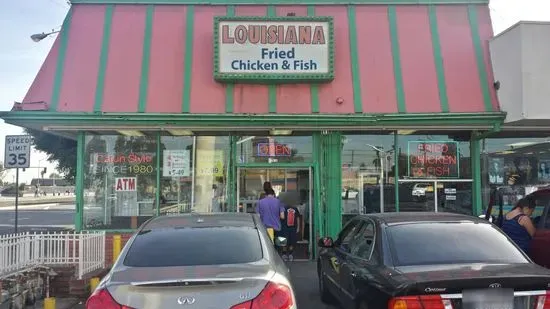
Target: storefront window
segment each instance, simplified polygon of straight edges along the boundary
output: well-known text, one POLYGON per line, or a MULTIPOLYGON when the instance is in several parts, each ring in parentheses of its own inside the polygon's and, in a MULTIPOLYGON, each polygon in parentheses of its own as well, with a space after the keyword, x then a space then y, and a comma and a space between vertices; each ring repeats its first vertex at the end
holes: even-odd
POLYGON ((413 135, 399 134, 397 152, 399 160, 399 211, 441 211, 468 214, 473 214, 472 195, 472 183, 470 165, 470 156, 469 141, 458 141, 447 135, 413 135))
POLYGON ((268 137, 248 136, 241 136, 236 143, 238 160, 239 163, 283 163, 310 162, 312 159, 312 136, 272 136, 268 137))
POLYGON ((360 213, 372 213, 381 211, 381 193, 381 187, 384 193, 383 211, 388 212, 395 211, 394 165, 394 146, 393 148, 394 136, 390 131, 387 135, 346 135, 343 137, 342 156, 342 203, 343 225, 350 218, 360 213))
MULTIPOLYGON (((519 199, 543 186, 550 186, 550 138, 496 138, 492 139, 485 139, 482 143, 482 173, 483 195, 484 208, 486 209, 489 203, 491 192, 498 190, 502 195, 502 199, 505 212, 509 211, 519 199)), ((499 209, 493 208, 494 215, 499 209)))
POLYGON ((128 229, 137 227, 155 214, 156 178, 156 153, 157 145, 155 137, 143 136, 102 135, 88 135, 85 141, 84 205, 83 216, 85 229, 128 229))
POLYGON ((161 214, 172 213, 199 212, 219 212, 228 211, 227 186, 229 159, 230 139, 226 136, 197 136, 195 137, 161 137, 162 153, 161 204, 161 214))

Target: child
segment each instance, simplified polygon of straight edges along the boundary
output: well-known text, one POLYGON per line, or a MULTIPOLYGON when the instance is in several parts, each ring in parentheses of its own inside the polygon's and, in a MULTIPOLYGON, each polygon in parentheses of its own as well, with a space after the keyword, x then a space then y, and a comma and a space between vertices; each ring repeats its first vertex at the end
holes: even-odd
POLYGON ((297 234, 299 230, 298 218, 300 215, 298 208, 294 206, 285 205, 284 216, 281 221, 281 231, 280 236, 287 238, 287 245, 283 249, 283 260, 287 261, 293 261, 293 249, 296 244, 297 240, 297 234))

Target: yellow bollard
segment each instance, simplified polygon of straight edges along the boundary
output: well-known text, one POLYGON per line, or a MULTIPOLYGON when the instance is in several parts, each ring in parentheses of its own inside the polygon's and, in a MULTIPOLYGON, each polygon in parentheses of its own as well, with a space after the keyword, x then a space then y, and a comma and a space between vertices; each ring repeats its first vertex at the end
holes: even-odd
POLYGON ((115 262, 120 254, 121 250, 121 241, 122 243, 121 235, 113 235, 113 241, 112 239, 113 247, 113 263, 115 262))
POLYGON ((50 298, 45 298, 44 301, 43 309, 55 309, 56 307, 56 301, 54 297, 48 297, 50 298))
POLYGON ((90 293, 93 293, 98 285, 100 281, 101 280, 97 277, 94 277, 90 279, 90 293))

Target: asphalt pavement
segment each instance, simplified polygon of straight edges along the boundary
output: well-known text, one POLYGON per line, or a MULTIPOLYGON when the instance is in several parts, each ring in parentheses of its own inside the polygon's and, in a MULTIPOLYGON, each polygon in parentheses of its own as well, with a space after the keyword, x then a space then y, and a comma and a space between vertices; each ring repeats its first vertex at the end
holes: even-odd
MULTIPOLYGON (((58 231, 70 228, 74 228, 75 205, 65 204, 66 205, 52 204, 43 204, 39 205, 26 205, 18 207, 18 232, 25 232, 58 231)), ((14 233, 15 217, 15 207, 0 207, 0 235, 14 233)))

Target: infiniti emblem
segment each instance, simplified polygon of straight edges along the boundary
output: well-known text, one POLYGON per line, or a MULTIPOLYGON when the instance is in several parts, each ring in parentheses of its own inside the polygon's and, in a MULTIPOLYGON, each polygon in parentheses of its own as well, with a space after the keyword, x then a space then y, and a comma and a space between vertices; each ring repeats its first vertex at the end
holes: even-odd
POLYGON ((492 283, 494 284, 490 284, 489 287, 490 288, 500 288, 503 286, 499 283, 492 283))
POLYGON ((195 303, 195 298, 191 297, 179 297, 177 300, 178 304, 183 305, 191 305, 195 303))

